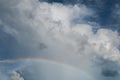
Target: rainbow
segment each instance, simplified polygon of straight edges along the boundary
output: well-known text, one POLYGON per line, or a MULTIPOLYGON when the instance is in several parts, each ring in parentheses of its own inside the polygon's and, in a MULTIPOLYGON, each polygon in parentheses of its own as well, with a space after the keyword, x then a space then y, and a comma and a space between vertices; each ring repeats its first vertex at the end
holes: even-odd
POLYGON ((56 64, 59 64, 63 66, 67 66, 73 69, 76 69, 82 72, 82 74, 83 74, 89 77, 91 79, 89 80, 94 80, 94 78, 88 74, 91 74, 87 72, 79 67, 73 65, 67 64, 58 60, 53 59, 49 58, 44 57, 46 58, 40 57, 41 58, 31 57, 27 57, 25 58, 26 57, 22 58, 10 59, 0 60, 0 64, 3 63, 17 63, 19 61, 40 61, 38 60, 43 61, 45 61, 56 64))

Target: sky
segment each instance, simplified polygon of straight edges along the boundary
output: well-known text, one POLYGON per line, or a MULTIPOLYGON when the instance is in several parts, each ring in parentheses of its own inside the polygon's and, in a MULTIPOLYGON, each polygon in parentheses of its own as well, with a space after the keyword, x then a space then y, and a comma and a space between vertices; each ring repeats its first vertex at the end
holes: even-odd
POLYGON ((0 0, 0 80, 54 80, 58 79, 63 80, 77 80, 81 79, 88 80, 119 80, 120 78, 120 34, 120 27, 119 29, 120 23, 120 0, 0 0))

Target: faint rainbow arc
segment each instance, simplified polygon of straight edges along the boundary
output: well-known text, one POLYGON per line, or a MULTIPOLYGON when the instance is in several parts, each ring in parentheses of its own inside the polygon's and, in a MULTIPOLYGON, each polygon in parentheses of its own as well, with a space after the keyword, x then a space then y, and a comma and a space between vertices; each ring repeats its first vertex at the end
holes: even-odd
POLYGON ((89 76, 91 75, 88 75, 88 73, 80 68, 80 67, 72 65, 62 62, 58 60, 53 59, 44 57, 45 58, 41 57, 25 57, 23 58, 18 58, 10 59, 0 60, 0 64, 1 62, 4 63, 13 63, 19 61, 24 61, 24 60, 28 61, 35 60, 39 60, 48 61, 53 63, 62 64, 60 65, 71 67, 71 68, 79 70, 84 74, 88 76, 92 79, 93 80, 93 77, 89 76))

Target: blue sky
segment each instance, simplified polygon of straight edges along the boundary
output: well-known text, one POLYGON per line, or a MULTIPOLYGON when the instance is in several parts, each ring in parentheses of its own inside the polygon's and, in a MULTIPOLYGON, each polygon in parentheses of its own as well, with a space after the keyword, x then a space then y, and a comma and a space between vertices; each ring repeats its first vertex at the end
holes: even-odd
MULTIPOLYGON (((0 3, 0 75, 3 75, 3 77, 0 76, 0 80, 29 80, 28 76, 33 76, 33 80, 39 80, 39 76, 35 79, 33 74, 38 70, 38 75, 48 75, 52 68, 48 69, 48 67, 44 68, 42 73, 41 68, 34 70, 36 67, 45 66, 42 62, 35 61, 34 65, 34 60, 41 61, 41 57, 47 59, 48 61, 48 66, 53 66, 57 68, 57 70, 61 68, 64 70, 69 69, 69 66, 65 66, 65 68, 63 68, 61 63, 67 64, 85 70, 86 74, 85 75, 89 75, 95 80, 107 80, 105 79, 114 80, 119 80, 120 70, 120 66, 119 62, 120 58, 120 38, 119 34, 120 30, 119 26, 120 26, 120 0, 19 0, 1 0, 0 3), (31 69, 31 74, 29 74, 29 70, 27 71, 23 71, 26 67, 31 69), (49 62, 49 60, 52 61, 53 63, 49 62), (107 77, 106 74, 110 74, 107 77), (55 62, 57 64, 52 64, 55 62), (44 70, 49 69, 46 71, 44 70)), ((61 74, 57 73, 56 75, 60 77, 64 80, 65 79, 61 77, 69 76, 73 75, 73 79, 74 79, 77 74, 77 78, 79 73, 76 70, 71 69, 70 70, 61 72, 61 74), (71 70, 75 71, 75 75, 73 74, 69 74, 71 70)), ((48 80, 49 76, 46 76, 46 79, 44 76, 43 80, 48 80)), ((81 71, 80 74, 83 75, 81 71)), ((84 76, 82 77, 84 80, 84 76)))

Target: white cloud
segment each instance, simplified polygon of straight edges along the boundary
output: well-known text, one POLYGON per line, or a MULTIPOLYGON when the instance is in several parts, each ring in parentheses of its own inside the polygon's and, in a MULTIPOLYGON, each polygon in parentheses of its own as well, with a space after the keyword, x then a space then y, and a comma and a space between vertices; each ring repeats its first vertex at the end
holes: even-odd
MULTIPOLYGON (((117 32, 111 31, 113 30, 104 29, 100 29, 95 33, 93 33, 92 28, 92 26, 87 24, 87 22, 83 24, 79 24, 74 22, 75 19, 79 19, 82 22, 85 17, 89 15, 93 15, 93 11, 87 8, 88 7, 75 5, 74 6, 70 5, 67 6, 62 4, 49 4, 44 2, 40 2, 36 0, 22 0, 18 1, 12 0, 11 1, 7 0, 1 0, 0 3, 5 5, 0 5, 0 12, 1 10, 0 15, 1 22, 5 25, 4 30, 8 33, 15 37, 19 43, 23 46, 28 50, 33 51, 29 54, 28 52, 27 56, 31 55, 36 56, 36 55, 41 57, 41 56, 53 58, 62 61, 72 64, 77 65, 83 66, 83 68, 87 67, 92 68, 88 66, 85 65, 90 65, 88 64, 93 63, 88 59, 92 59, 95 57, 102 57, 103 59, 107 59, 113 61, 119 61, 120 59, 120 52, 118 48, 120 44, 120 37, 117 32), (41 42, 46 48, 42 50, 41 50, 40 46, 41 42)), ((26 55, 26 53, 22 53, 18 55, 26 55)), ((18 53, 17 50, 13 55, 18 53)))
MULTIPOLYGON (((1 15, 5 15, 9 17, 2 18, 4 17, 1 17, 1 21, 4 22, 5 25, 9 25, 4 28, 6 32, 10 33, 23 45, 27 47, 30 47, 39 54, 39 50, 38 46, 39 43, 43 43, 48 46, 48 50, 49 54, 58 55, 64 55, 66 53, 73 54, 77 52, 77 53, 82 54, 87 53, 85 54, 93 53, 102 55, 103 57, 107 57, 112 59, 116 59, 116 57, 119 57, 119 52, 118 48, 119 44, 119 37, 117 33, 110 30, 102 29, 98 30, 96 34, 93 34, 92 30, 92 26, 91 26, 87 24, 72 24, 74 19, 78 18, 79 17, 82 21, 81 15, 82 17, 84 16, 91 15, 92 12, 84 6, 80 7, 76 5, 72 6, 67 6, 60 4, 51 4, 39 2, 36 0, 35 1, 31 0, 23 0, 21 1, 15 2, 17 1, 12 1, 15 3, 8 3, 8 5, 4 5, 2 10, 7 8, 10 10, 8 10, 1 15), (63 53, 65 53, 64 54, 60 54, 63 53), (7 18, 9 19, 4 19, 7 18)), ((2 4, 6 4, 7 0, 3 1, 3 0, 1 2, 2 4)))
POLYGON ((14 71, 11 73, 10 80, 24 80, 24 78, 20 76, 20 74, 15 71, 14 71))

